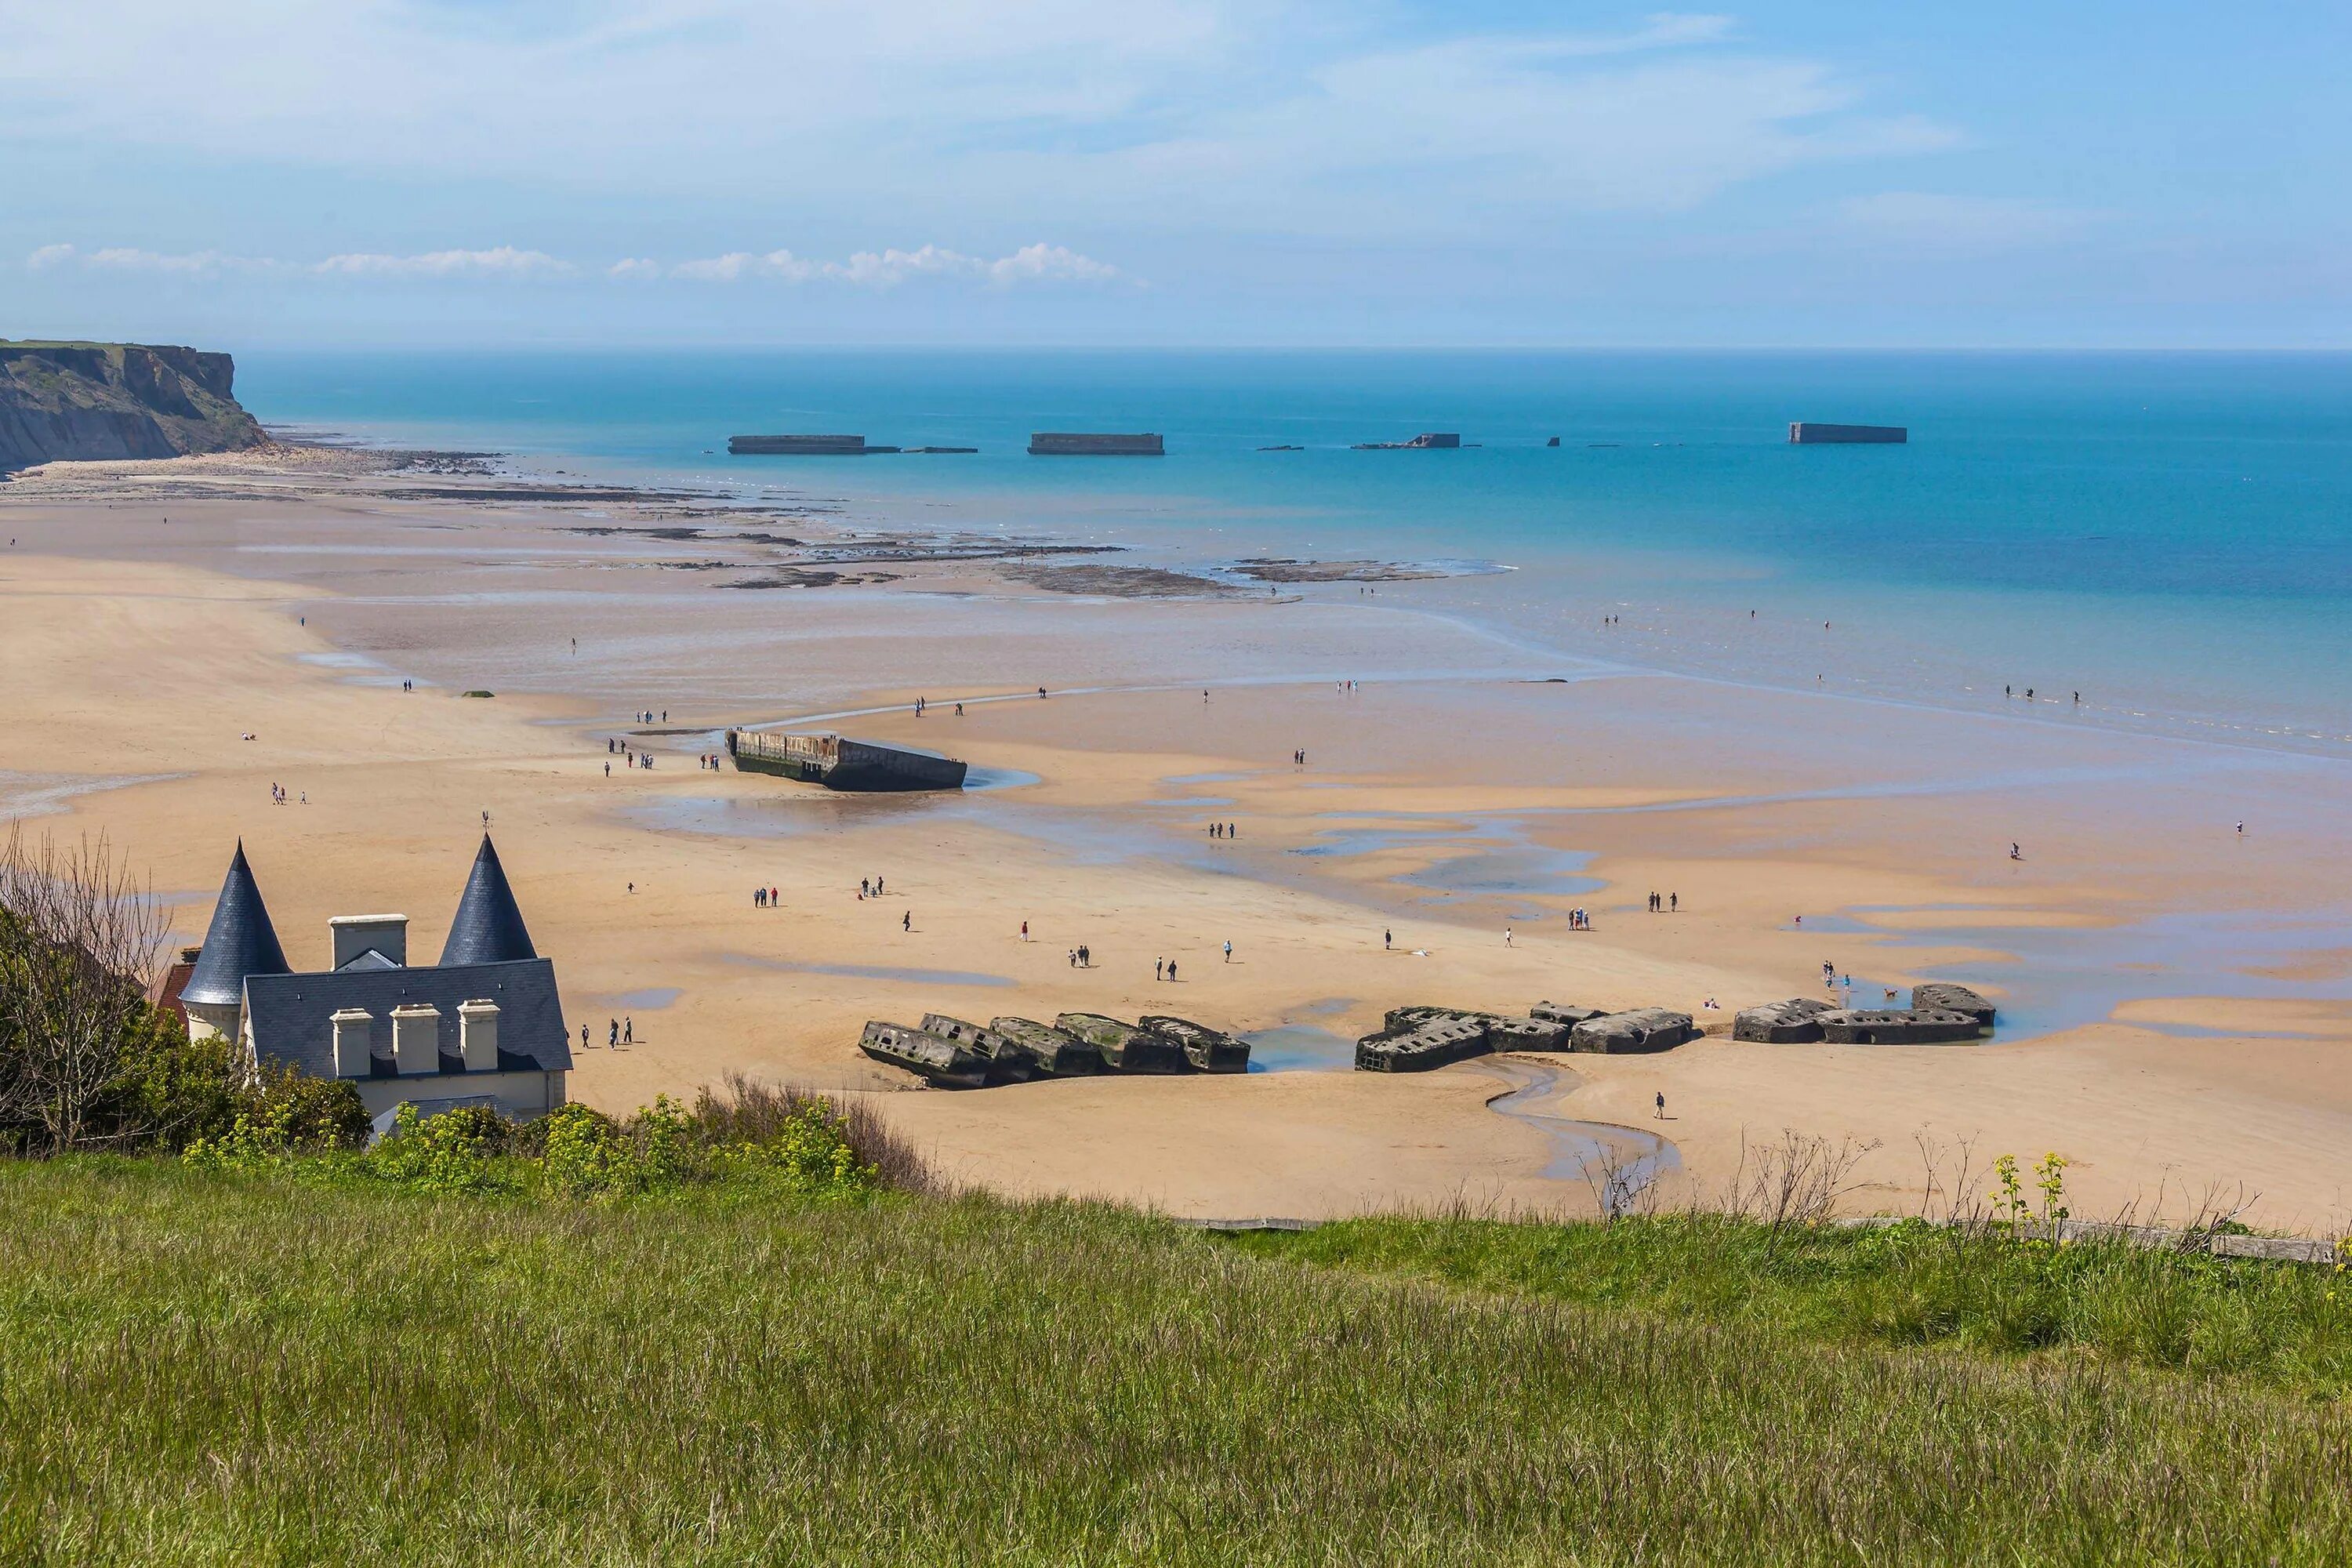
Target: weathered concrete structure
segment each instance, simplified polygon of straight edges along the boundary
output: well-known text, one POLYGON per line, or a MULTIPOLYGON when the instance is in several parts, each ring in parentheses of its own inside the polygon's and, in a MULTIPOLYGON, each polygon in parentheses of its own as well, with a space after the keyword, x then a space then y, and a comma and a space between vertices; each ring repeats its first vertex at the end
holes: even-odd
POLYGON ((1969 986, 1954 983, 1926 983, 1914 986, 1912 993, 1913 1010, 1948 1011, 1968 1014, 1976 1018, 1981 1029, 1989 1032, 1996 1026, 1997 1015, 1994 1005, 1981 994, 1969 986))
POLYGON ((951 1088, 979 1088, 986 1085, 990 1063, 963 1044, 918 1028, 875 1020, 865 1025, 859 1047, 871 1058, 917 1073, 929 1082, 951 1088))
POLYGON ((1187 1072, 1192 1068, 1181 1043, 1169 1037, 1101 1015, 1070 1011, 1057 1016, 1054 1025, 1096 1047, 1107 1068, 1115 1072, 1164 1074, 1187 1072))
POLYGON ((1111 434, 1058 432, 1034 432, 1027 451, 1032 455, 1118 456, 1164 456, 1163 437, 1155 433, 1111 434))
POLYGON ((992 1018, 988 1028, 1032 1061, 1039 1077, 1066 1077, 1099 1075, 1106 1069, 1102 1055, 1093 1045, 1066 1031, 1032 1019, 1007 1016, 992 1018))
POLYGON ((1572 1026, 1577 1024, 1606 1016, 1606 1009, 1553 1003, 1546 1000, 1534 1005, 1529 1016, 1537 1019, 1560 1023, 1572 1026))
POLYGON ((1740 1010, 1735 1016, 1732 1037, 1738 1040, 1763 1043, 1811 1043, 1822 1040, 1820 1016, 1833 1010, 1830 1003, 1801 997, 1740 1010))
POLYGON ((1177 1042, 1194 1069, 1213 1073, 1240 1073, 1248 1070, 1249 1045, 1234 1037, 1179 1017, 1169 1016, 1146 1016, 1138 1020, 1140 1027, 1177 1042))
POLYGON ((1831 424, 1799 421, 1790 424, 1789 441, 1793 444, 1903 444, 1907 442, 1907 427, 1831 424))
POLYGON ((1698 1036, 1690 1015, 1660 1008, 1643 1008, 1609 1015, 1575 1025, 1571 1033, 1571 1050, 1608 1054, 1627 1054, 1662 1051, 1680 1045, 1698 1036))
POLYGON ((829 733, 782 734, 730 729, 726 733, 726 746, 739 771, 765 773, 820 784, 830 789, 854 793, 890 793, 962 789, 968 775, 966 763, 908 748, 854 740, 829 733))
MULTIPOLYGON (((1358 1070, 1389 1072, 1425 1071, 1489 1052, 1489 1020, 1476 1016, 1448 1014, 1394 1030, 1385 1030, 1360 1038, 1354 1062, 1358 1070)), ((1420 1009, 1399 1009, 1409 1014, 1420 1009)))
POLYGON ((1559 1051, 1571 1049, 1573 1023, 1529 1016, 1525 1017, 1502 1017, 1488 1023, 1489 1047, 1496 1052, 1518 1051, 1559 1051))
POLYGON ((1398 442, 1367 442, 1354 444, 1352 450, 1398 450, 1459 449, 1462 445, 1460 434, 1449 432, 1430 432, 1418 435, 1410 440, 1398 442))
POLYGON ((964 1047, 988 1062, 987 1079, 991 1085, 1025 1080, 1038 1075, 1035 1061, 1006 1035, 953 1016, 928 1012, 921 1020, 920 1029, 964 1047))
POLYGON ((1974 1015, 1937 1010, 1832 1010, 1817 1016, 1824 1041, 1836 1044, 1908 1045, 1973 1043, 1983 1037, 1974 1015))

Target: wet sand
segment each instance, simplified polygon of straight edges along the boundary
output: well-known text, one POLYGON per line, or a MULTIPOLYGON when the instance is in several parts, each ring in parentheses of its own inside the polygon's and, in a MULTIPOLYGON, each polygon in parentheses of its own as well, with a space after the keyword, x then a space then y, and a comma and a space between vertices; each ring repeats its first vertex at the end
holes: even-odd
POLYGON ((448 920, 484 809, 576 1026, 630 1010, 636 1048, 583 1053, 572 1093, 615 1111, 740 1070, 875 1095, 954 1175, 1013 1192, 1108 1194, 1220 1217, 1453 1205, 1590 1211, 1591 1184, 1564 1172, 1555 1131, 1488 1106, 1520 1069, 1482 1062, 1399 1079, 1328 1069, 919 1092, 854 1048, 866 1016, 1171 1011, 1239 1031, 1297 1026, 1346 1040, 1402 1003, 1666 1005, 1724 1024, 1737 1006, 1822 990, 1823 961, 1852 975, 1858 1005, 1917 978, 1963 978, 1997 996, 2012 1022, 1991 1046, 1907 1049, 1698 1043, 1655 1058, 1571 1059, 1573 1088, 1541 1096, 1546 1115, 1664 1134, 1681 1159, 1664 1196, 1717 1191, 1750 1143, 1794 1131, 1876 1142, 1848 1207, 1909 1209, 1924 1184, 1916 1141, 2070 1159, 2078 1216, 2257 1194, 2253 1223, 2325 1231, 2352 1217, 2352 953, 2345 945, 2338 763, 1822 696, 1766 691, 1564 658, 1450 614, 1440 584, 1285 585, 1285 598, 1117 600, 1026 586, 982 540, 875 538, 818 510, 677 521, 692 499, 583 503, 390 495, 394 483, 112 464, 58 485, 0 489, 0 647, 12 679, 0 794, 58 831, 106 830, 178 900, 184 938, 200 935, 230 844, 242 833, 292 958, 323 963, 330 914, 404 908, 426 950, 448 920), (852 733, 948 750, 998 786, 950 797, 853 797, 694 766, 722 726, 822 716, 852 733), (730 594, 737 577, 887 558, 890 582, 730 594), (603 771, 610 735, 656 752, 656 769, 603 771), (1646 913, 1649 890, 1679 894, 1676 914, 1646 913), (309 804, 270 805, 272 781, 309 804))

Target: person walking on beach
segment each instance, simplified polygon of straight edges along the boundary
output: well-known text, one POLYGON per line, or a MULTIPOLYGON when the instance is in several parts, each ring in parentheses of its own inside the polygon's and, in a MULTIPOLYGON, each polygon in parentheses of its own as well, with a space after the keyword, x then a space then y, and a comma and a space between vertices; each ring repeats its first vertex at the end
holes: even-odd
POLYGON ((1077 950, 1080 967, 1091 967, 1091 950, 1089 944, 1081 944, 1077 950))
POLYGON ((1384 951, 1392 951, 1392 930, 1384 929, 1383 935, 1383 945, 1384 951))
POLYGON ((1513 933, 1511 928, 1507 926, 1504 931, 1503 935, 1504 943, 1507 948, 1513 945, 1513 933))
POLYGON ((1223 944, 1223 959, 1225 963, 1230 963, 1233 956, 1233 944, 1229 938, 1223 944))
POLYGON ((622 1038, 624 1044, 633 1044, 634 1038, 633 1017, 624 1019, 622 1038))
POLYGON ((911 912, 909 909, 902 916, 902 931, 911 932, 911 912))
POLYGON ((1167 970, 1166 977, 1169 983, 1175 983, 1177 976, 1177 964, 1175 960, 1170 959, 1167 963, 1167 970))
POLYGON ((608 1049, 616 1049, 619 1042, 619 1025, 617 1019, 608 1019, 608 1049))
POLYGON ((1665 1102, 1664 1093, 1660 1090, 1655 1097, 1654 1119, 1664 1120, 1665 1112, 1665 1102))
POLYGON ((1678 912, 1678 893, 1670 892, 1668 896, 1669 901, 1669 912, 1678 912))
POLYGON ((2022 858, 2021 846, 2013 840, 2009 858, 2014 861, 2021 861, 2022 858))
POLYGON ((861 900, 868 895, 869 884, 868 879, 861 879, 859 889, 859 896, 861 900))
POLYGON ((581 1045, 583 1051, 590 1049, 591 1037, 589 1026, 584 1022, 581 1026, 581 1033, 582 1038, 581 1045))
POLYGON ((1162 980, 1165 964, 1164 959, 1155 958, 1155 982, 1157 983, 1162 980))
POLYGON ((1029 922, 1024 920, 1021 922, 1020 932, 1020 940, 1024 942, 1029 942, 1029 922))

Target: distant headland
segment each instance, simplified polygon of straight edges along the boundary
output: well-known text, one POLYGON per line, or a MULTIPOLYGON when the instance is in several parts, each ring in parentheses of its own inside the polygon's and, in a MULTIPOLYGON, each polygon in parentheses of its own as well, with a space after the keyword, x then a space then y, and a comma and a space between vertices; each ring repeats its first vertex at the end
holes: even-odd
POLYGON ((267 440, 258 423, 235 400, 232 356, 179 346, 0 339, 0 473, 58 459, 88 460, 155 458, 249 448, 267 440))

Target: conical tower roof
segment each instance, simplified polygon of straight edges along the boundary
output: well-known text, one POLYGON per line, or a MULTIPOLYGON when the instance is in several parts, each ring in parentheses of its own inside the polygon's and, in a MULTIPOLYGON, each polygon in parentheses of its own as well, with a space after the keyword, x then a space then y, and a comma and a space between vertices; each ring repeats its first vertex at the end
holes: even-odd
POLYGON ((239 839, 197 960, 181 995, 181 1001, 207 1005, 239 1005, 243 1000, 243 984, 248 974, 285 974, 290 969, 247 862, 239 839))
POLYGON ((487 963, 534 959, 538 956, 489 836, 485 833, 439 961, 442 966, 487 963))

